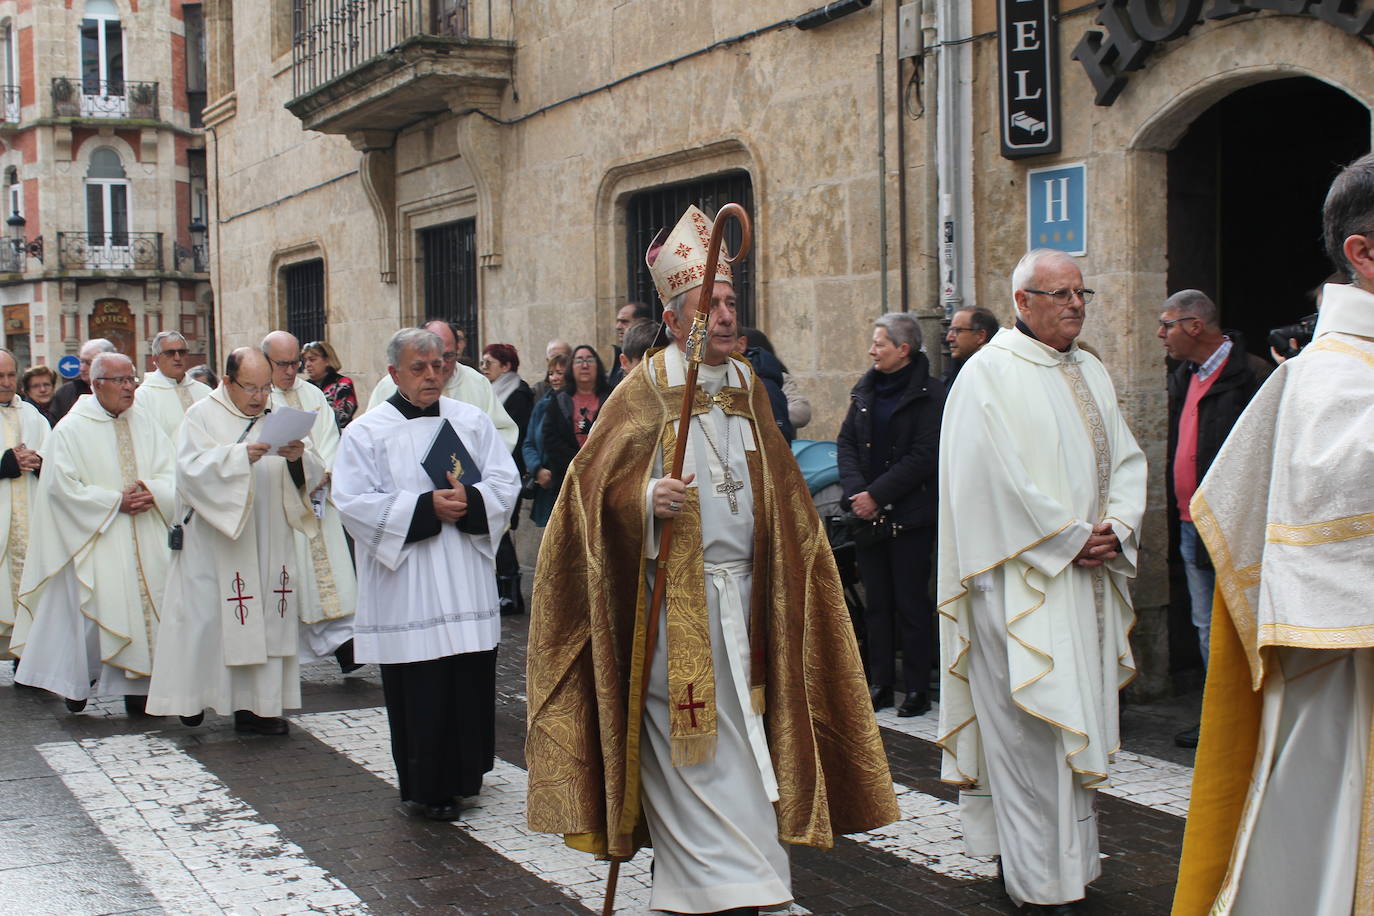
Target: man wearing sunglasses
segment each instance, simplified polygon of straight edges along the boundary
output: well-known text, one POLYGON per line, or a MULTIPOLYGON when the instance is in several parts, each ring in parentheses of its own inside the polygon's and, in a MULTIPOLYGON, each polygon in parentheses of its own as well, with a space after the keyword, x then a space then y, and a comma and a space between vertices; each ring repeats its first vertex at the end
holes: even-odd
POLYGON ((156 335, 151 342, 150 349, 156 368, 145 375, 136 392, 136 401, 142 409, 153 417, 173 443, 187 410, 192 404, 209 395, 211 389, 203 383, 190 378, 187 372, 190 363, 188 346, 184 337, 176 331, 164 330, 156 335))
POLYGON ((1118 747, 1118 689, 1134 676, 1134 663, 1128 637, 1134 618, 1127 582, 1136 575, 1137 537, 1145 507, 1146 461, 1118 408, 1116 393, 1103 364, 1076 344, 1093 297, 1074 257, 1040 248, 1024 256, 1012 274, 1016 327, 1003 329, 964 367, 945 406, 941 435, 938 606, 941 617, 942 686, 939 731, 945 781, 958 784, 965 841, 970 856, 1000 856, 1006 891, 1014 903, 1045 913, 1079 912, 1087 887, 1100 873, 1094 793, 1106 781, 1108 758, 1118 747))

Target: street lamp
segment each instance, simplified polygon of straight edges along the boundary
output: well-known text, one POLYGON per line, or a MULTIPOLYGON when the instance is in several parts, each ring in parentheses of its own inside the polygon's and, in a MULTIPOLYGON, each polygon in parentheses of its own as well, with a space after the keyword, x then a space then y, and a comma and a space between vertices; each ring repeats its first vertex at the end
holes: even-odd
POLYGON ((192 220, 188 227, 192 242, 193 268, 198 272, 208 271, 208 251, 206 245, 208 228, 206 223, 197 215, 192 220))
POLYGON ((43 243, 41 235, 31 243, 27 241, 25 231, 26 219, 15 210, 7 220, 8 232, 8 238, 14 254, 14 260, 13 264, 15 272, 22 272, 25 266, 24 261, 24 255, 28 254, 38 259, 41 263, 43 259, 43 243))

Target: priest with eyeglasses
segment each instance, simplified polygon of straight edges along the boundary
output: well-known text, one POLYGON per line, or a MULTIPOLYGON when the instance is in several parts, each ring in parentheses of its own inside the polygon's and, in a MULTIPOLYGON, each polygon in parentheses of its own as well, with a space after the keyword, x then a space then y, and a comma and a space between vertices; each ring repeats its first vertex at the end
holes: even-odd
POLYGON ((136 401, 141 408, 156 420, 169 438, 174 440, 187 411, 191 405, 210 394, 209 386, 188 376, 189 351, 186 339, 177 331, 165 330, 156 334, 149 345, 156 368, 145 375, 136 392, 136 401))

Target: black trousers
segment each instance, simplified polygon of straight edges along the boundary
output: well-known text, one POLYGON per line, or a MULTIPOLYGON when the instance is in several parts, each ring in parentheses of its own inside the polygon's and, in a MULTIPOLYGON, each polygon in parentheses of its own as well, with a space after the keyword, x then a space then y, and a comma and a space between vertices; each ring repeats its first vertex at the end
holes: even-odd
POLYGON ((483 775, 494 766, 495 650, 468 653, 419 662, 380 665, 401 799, 423 804, 440 804, 480 793, 483 775))
POLYGON ((904 531, 896 537, 877 545, 856 550, 860 576, 864 586, 870 684, 877 687, 892 687, 907 693, 924 693, 928 691, 932 660, 933 604, 929 597, 929 585, 936 528, 929 526, 904 531), (895 680, 895 651, 900 644, 903 658, 901 683, 895 680))

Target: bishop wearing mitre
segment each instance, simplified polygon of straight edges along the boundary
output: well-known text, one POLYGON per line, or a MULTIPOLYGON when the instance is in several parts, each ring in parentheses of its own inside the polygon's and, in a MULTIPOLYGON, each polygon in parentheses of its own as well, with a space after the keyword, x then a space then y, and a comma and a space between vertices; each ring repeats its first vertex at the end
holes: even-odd
POLYGON ((46 689, 65 698, 70 711, 81 711, 90 696, 123 695, 130 716, 142 716, 156 647, 156 636, 170 554, 165 531, 174 508, 175 467, 172 445, 155 420, 135 404, 134 366, 128 357, 114 351, 95 355, 90 371, 93 394, 81 397, 48 437, 42 477, 32 511, 29 547, 11 650, 21 658, 15 681, 46 689))
POLYGON ((174 440, 187 411, 192 404, 209 395, 211 390, 207 385, 188 376, 189 352, 185 338, 177 331, 165 330, 155 335, 149 346, 156 368, 145 375, 136 392, 135 399, 140 408, 155 419, 170 439, 174 440))
POLYGON ((237 731, 283 735, 288 729, 281 710, 300 706, 298 643, 298 589, 301 579, 295 533, 313 534, 319 526, 307 497, 323 480, 323 467, 304 441, 296 440, 277 448, 258 440, 257 429, 271 398, 270 363, 257 348, 241 348, 230 353, 221 386, 189 410, 177 441, 177 486, 179 502, 174 521, 180 526, 181 550, 175 551, 167 581, 165 609, 158 635, 160 644, 177 648, 157 655, 147 708, 151 714, 178 714, 187 725, 199 724, 207 707, 225 715, 233 711, 237 731))
POLYGON ((49 433, 48 423, 35 408, 17 395, 17 361, 9 351, 0 349, 0 486, 0 658, 7 657, 22 573, 27 552, 31 518, 42 461, 39 453, 49 433))
POLYGON ((330 477, 341 438, 333 410, 320 389, 299 375, 301 348, 295 335, 279 330, 267 334, 260 347, 272 366, 272 407, 286 406, 316 413, 309 439, 314 453, 323 465, 326 473, 320 486, 310 494, 311 504, 320 523, 316 533, 309 537, 297 534, 298 564, 302 572, 299 606, 302 625, 299 659, 304 662, 334 654, 344 674, 361 667, 354 662, 352 641, 357 595, 356 575, 340 517, 331 495, 330 477))

